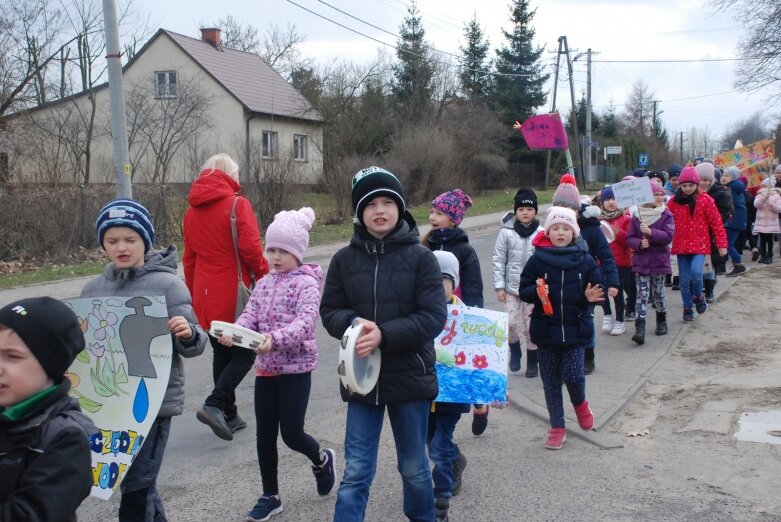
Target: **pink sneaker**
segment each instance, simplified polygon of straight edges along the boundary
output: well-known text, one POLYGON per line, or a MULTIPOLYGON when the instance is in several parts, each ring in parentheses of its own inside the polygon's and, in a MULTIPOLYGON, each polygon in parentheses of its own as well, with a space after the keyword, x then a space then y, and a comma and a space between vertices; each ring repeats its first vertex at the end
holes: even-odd
POLYGON ((584 430, 592 430, 594 422, 594 417, 592 412, 589 406, 588 401, 584 400, 580 405, 573 405, 577 418, 579 426, 584 430))
POLYGON ((547 441, 543 444, 547 449, 556 450, 561 449, 566 438, 566 428, 551 428, 548 432, 547 441))

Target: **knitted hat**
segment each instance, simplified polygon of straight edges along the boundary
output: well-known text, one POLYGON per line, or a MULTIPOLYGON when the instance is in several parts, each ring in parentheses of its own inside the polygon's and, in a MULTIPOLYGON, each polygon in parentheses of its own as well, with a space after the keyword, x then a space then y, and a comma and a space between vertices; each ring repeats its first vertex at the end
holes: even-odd
POLYGON ((564 174, 561 179, 560 184, 555 191, 552 198, 551 206, 557 206, 566 207, 578 211, 581 207, 579 190, 577 189, 575 178, 569 174, 564 174))
POLYGON ((774 176, 769 176, 761 181, 761 186, 764 187, 770 188, 774 188, 776 184, 776 180, 774 176))
POLYGON ((744 185, 748 186, 748 178, 745 176, 742 175, 737 178, 737 179, 743 183, 744 185))
POLYGON ((612 187, 610 186, 606 186, 601 190, 600 195, 600 201, 604 202, 604 201, 612 199, 615 199, 614 193, 612 187))
MULTIPOLYGON (((705 181, 715 181, 715 168, 713 164, 708 162, 703 162, 698 164, 695 168, 700 180, 705 181)), ((679 181, 683 181, 679 179, 679 181)))
POLYGON ((0 323, 14 331, 28 347, 49 377, 56 382, 60 382, 68 368, 76 357, 85 347, 85 340, 76 315, 66 304, 50 297, 36 297, 16 301, 0 308, 0 323))
POLYGON ((682 167, 679 165, 674 163, 670 165, 669 165, 667 169, 667 171, 669 178, 678 177, 682 171, 682 167))
POLYGON ((453 223, 457 226, 461 223, 467 210, 471 207, 473 203, 470 196, 458 188, 439 195, 430 204, 434 208, 449 216, 453 223))
POLYGON ((653 181, 656 179, 660 181, 663 187, 667 180, 667 176, 665 172, 661 171, 650 171, 646 173, 647 178, 648 177, 653 181))
POLYGON ((99 213, 96 222, 96 228, 98 243, 102 248, 105 233, 109 228, 116 227, 127 227, 132 229, 140 235, 144 243, 145 249, 145 253, 150 250, 155 240, 155 231, 151 216, 147 209, 142 205, 136 201, 125 199, 117 199, 104 206, 99 213))
POLYGON ((555 224, 564 224, 569 226, 573 229, 574 237, 580 236, 580 228, 577 222, 577 215, 575 211, 569 208, 556 206, 552 206, 548 211, 544 225, 545 234, 548 235, 551 227, 555 224))
POLYGON ((634 177, 644 177, 648 171, 647 169, 643 168, 637 168, 633 170, 632 175, 634 177))
POLYGON ((309 242, 309 232, 315 220, 315 211, 309 207, 304 207, 297 211, 282 211, 276 214, 273 221, 267 228, 265 239, 266 249, 273 248, 280 248, 290 253, 301 263, 309 242))
POLYGON ((459 272, 459 264, 458 260, 454 254, 448 251, 440 250, 435 250, 434 253, 439 264, 442 275, 449 277, 453 280, 453 288, 454 292, 458 288, 460 283, 459 272))
POLYGON ((679 179, 679 183, 692 183, 699 184, 700 180, 700 177, 696 168, 691 166, 688 166, 683 168, 680 174, 679 179))
POLYGON ((359 222, 363 225, 363 212, 367 204, 376 197, 381 196, 389 197, 395 201, 399 209, 399 216, 403 215, 405 211, 404 193, 401 185, 396 176, 384 169, 375 166, 371 166, 360 171, 353 176, 351 198, 353 209, 359 222))
POLYGON ((537 213, 538 209, 538 201, 536 193, 531 188, 520 188, 515 195, 514 200, 514 213, 519 208, 524 207, 533 208, 537 213))
POLYGON ((740 169, 739 169, 735 166, 730 166, 725 169, 724 172, 725 173, 734 181, 734 180, 738 180, 740 176, 740 169))
POLYGON ((653 195, 664 195, 666 194, 665 190, 663 186, 657 183, 651 183, 651 187, 653 195))

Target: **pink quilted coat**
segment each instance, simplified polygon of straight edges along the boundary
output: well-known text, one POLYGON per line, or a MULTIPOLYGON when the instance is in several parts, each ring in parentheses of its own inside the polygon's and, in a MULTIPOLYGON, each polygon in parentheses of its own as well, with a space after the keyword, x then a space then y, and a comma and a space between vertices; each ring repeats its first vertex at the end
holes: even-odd
POLYGON ((272 338, 272 348, 269 354, 257 356, 255 364, 256 375, 281 374, 296 374, 312 372, 317 367, 318 351, 315 335, 316 323, 319 313, 322 272, 320 266, 315 264, 304 264, 292 271, 281 273, 273 272, 261 279, 256 286, 244 311, 238 319, 236 324, 264 334, 270 334, 272 338))
POLYGON ((754 233, 767 233, 776 234, 781 233, 781 228, 779 225, 779 213, 781 213, 781 191, 776 188, 769 189, 764 187, 757 194, 754 200, 754 204, 757 210, 756 218, 754 228, 754 233))

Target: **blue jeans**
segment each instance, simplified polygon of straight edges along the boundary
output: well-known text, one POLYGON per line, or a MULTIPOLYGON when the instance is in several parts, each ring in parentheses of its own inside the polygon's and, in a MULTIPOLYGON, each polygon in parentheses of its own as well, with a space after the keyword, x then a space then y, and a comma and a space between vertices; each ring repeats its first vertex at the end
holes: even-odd
POLYGON ((727 239, 728 243, 728 254, 734 265, 735 264, 740 264, 742 257, 735 246, 735 243, 742 231, 736 229, 730 228, 726 228, 727 239))
POLYGON ((386 407, 393 432, 397 456, 397 468, 402 476, 403 488, 403 511, 410 521, 433 522, 435 518, 431 472, 426 454, 426 439, 430 401, 424 400, 377 405, 350 402, 348 406, 344 449, 346 462, 343 477, 338 490, 334 518, 335 522, 360 522, 364 520, 370 489, 376 470, 378 448, 386 407))
POLYGON ((703 269, 705 258, 704 254, 677 254, 680 283, 680 291, 684 308, 692 309, 692 296, 699 297, 703 295, 703 269))
POLYGON ((452 498, 452 492, 455 482, 453 471, 454 466, 459 456, 458 446, 453 441, 453 434, 457 423, 461 417, 461 413, 443 413, 435 412, 430 414, 428 424, 428 434, 427 438, 429 449, 429 458, 435 464, 432 474, 434 489, 434 497, 439 498, 452 498))

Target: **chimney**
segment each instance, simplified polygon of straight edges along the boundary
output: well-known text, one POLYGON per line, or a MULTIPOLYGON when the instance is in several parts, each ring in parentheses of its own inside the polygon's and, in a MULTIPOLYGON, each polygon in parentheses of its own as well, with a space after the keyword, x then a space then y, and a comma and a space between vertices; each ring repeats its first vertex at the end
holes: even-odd
POLYGON ((221 30, 218 28, 201 28, 201 39, 206 42, 210 44, 214 47, 219 49, 221 46, 221 30))

